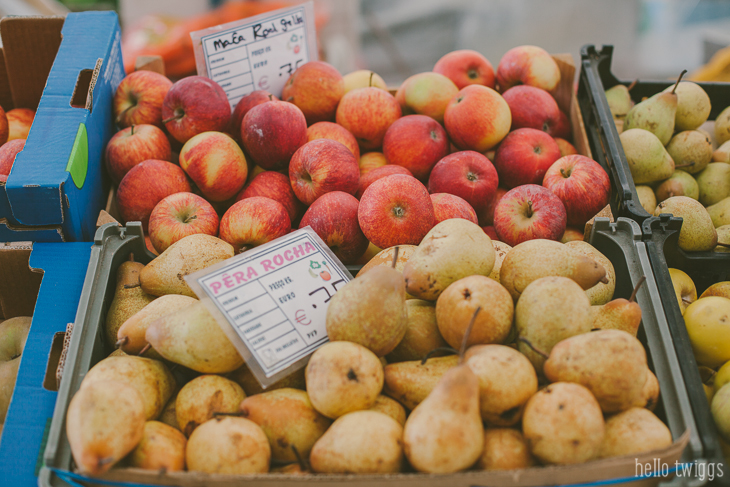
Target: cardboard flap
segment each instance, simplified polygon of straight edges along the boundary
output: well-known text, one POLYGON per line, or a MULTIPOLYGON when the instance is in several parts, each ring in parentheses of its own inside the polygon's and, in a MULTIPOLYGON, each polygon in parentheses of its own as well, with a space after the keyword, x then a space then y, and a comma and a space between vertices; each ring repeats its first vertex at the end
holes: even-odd
POLYGON ((9 82, 8 75, 5 63, 4 49, 0 47, 0 105, 6 112, 13 108, 14 108, 9 82))
POLYGON ((0 245, 0 315, 5 319, 20 316, 32 316, 42 278, 42 274, 32 271, 29 265, 29 259, 32 247, 32 242, 14 242, 0 245))
POLYGON ((61 32, 64 22, 64 17, 5 17, 0 22, 0 34, 2 38, 5 63, 14 106, 18 108, 25 108, 36 109, 43 93, 49 73, 56 57, 62 38, 61 32))

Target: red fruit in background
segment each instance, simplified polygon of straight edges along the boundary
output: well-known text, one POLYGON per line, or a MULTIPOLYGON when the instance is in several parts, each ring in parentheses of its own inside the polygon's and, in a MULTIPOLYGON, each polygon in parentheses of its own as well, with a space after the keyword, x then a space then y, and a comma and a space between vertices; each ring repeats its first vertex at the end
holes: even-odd
POLYGON ((513 247, 518 244, 528 240, 537 239, 546 239, 559 241, 565 231, 567 218, 565 208, 560 199, 549 190, 541 186, 530 184, 526 184, 515 188, 507 192, 501 199, 495 208, 494 219, 494 227, 499 240, 513 247))
POLYGON ((280 203, 286 210, 292 222, 296 222, 303 209, 301 202, 296 198, 288 177, 278 172, 270 171, 265 171, 256 175, 251 181, 236 197, 235 202, 240 201, 244 199, 258 196, 272 199, 280 203))
POLYGON ((558 137, 553 137, 560 150, 561 158, 567 155, 578 154, 576 148, 566 140, 558 137))
POLYGON ((438 193, 430 195, 433 204, 436 224, 448 219, 457 218, 462 218, 477 224, 477 215, 473 208, 463 199, 455 195, 444 193, 438 193))
POLYGON ((268 242, 291 232, 291 223, 286 209, 279 202, 263 197, 250 197, 237 202, 228 209, 221 219, 219 235, 221 239, 231 244, 237 253, 243 252, 249 249, 268 242))
POLYGON ((303 145, 307 142, 307 126, 305 118, 301 110, 291 103, 280 101, 271 101, 252 107, 244 117, 241 127, 241 139, 244 148, 256 164, 267 170, 273 170, 286 168, 293 154, 303 145))
POLYGON ((444 116, 444 125, 447 133, 452 143, 462 150, 472 150, 483 153, 494 147, 508 134, 511 124, 511 115, 509 107, 502 97, 493 89, 480 85, 469 85, 458 92, 451 100, 447 106, 444 116))
POLYGON ((551 134, 559 122, 561 112, 555 100, 547 91, 532 86, 520 85, 506 90, 502 95, 510 108, 512 119, 511 130, 522 128, 531 128, 544 131, 551 134))
POLYGON ((193 137, 186 142, 179 155, 179 162, 182 169, 190 176, 207 200, 219 202, 228 200, 237 194, 245 184, 248 172, 248 168, 244 154, 236 142, 226 134, 218 132, 204 132, 193 137))
POLYGON ((371 171, 375 169, 383 166, 387 164, 387 160, 382 152, 368 152, 360 156, 359 164, 361 177, 371 171))
POLYGON ((477 213, 479 221, 479 225, 482 226, 493 225, 494 219, 494 210, 497 204, 504 194, 508 191, 504 188, 498 187, 493 196, 489 201, 487 205, 481 210, 483 211, 477 213))
POLYGON ((396 165, 386 165, 374 169, 365 174, 360 177, 358 190, 355 195, 357 199, 360 199, 365 190, 374 182, 379 179, 396 174, 401 174, 411 176, 413 175, 404 167, 396 165))
POLYGON ((25 139, 16 139, 3 144, 0 148, 0 182, 6 182, 15 160, 17 154, 23 150, 25 143, 25 139))
POLYGON ((432 70, 449 78, 460 89, 472 84, 478 84, 490 87, 495 89, 495 75, 493 67, 489 61, 480 53, 476 51, 467 49, 453 51, 441 57, 432 70))
POLYGON ((583 225, 609 203, 611 187, 609 177, 601 165, 589 158, 581 155, 570 155, 558 159, 546 172, 543 182, 543 186, 550 190, 563 202, 567 215, 567 225, 583 225))
POLYGON ((27 139, 30 130, 35 116, 35 111, 27 108, 15 108, 7 112, 6 116, 8 123, 8 141, 19 139, 27 139))
POLYGON ((118 126, 124 128, 132 125, 149 124, 162 127, 162 109, 163 101, 169 90, 173 85, 172 81, 163 75, 155 72, 142 70, 131 73, 122 80, 117 88, 113 100, 114 117, 118 126))
POLYGON ((495 155, 495 166, 499 175, 500 184, 509 189, 526 184, 541 184, 546 171, 560 156, 560 151, 554 140, 545 132, 529 128, 522 128, 512 132, 502 141, 495 155))
POLYGON ((555 89, 560 81, 561 77, 558 65, 549 53, 540 47, 529 45, 523 45, 508 50, 501 59, 497 67, 496 78, 499 89, 503 92, 516 85, 525 85, 534 86, 549 91, 555 89))
POLYGON ((300 67, 290 76, 282 90, 282 100, 292 103, 301 109, 305 116, 308 125, 323 121, 334 121, 338 104, 345 93, 344 79, 335 67, 322 61, 310 61, 300 67))
POLYGON ((270 101, 279 99, 268 92, 264 90, 257 90, 241 98, 236 105, 231 116, 230 127, 231 132, 234 138, 240 140, 242 120, 248 111, 255 106, 270 101))
POLYGON ((117 190, 117 201, 122 219, 125 223, 131 221, 141 221, 145 232, 148 228, 149 217, 155 206, 163 199, 172 194, 182 192, 191 192, 191 188, 184 171, 178 166, 166 161, 148 160, 134 166, 122 179, 117 190))
POLYGON ((432 118, 424 115, 407 115, 395 121, 386 132, 383 142, 383 152, 389 164, 399 165, 409 170, 418 179, 425 181, 436 163, 448 154, 449 146, 449 141, 445 131, 441 125, 432 118))
POLYGON ((6 113, 0 105, 0 147, 7 142, 9 133, 9 125, 6 113))
POLYGON ((495 230, 495 227, 491 225, 487 226, 483 226, 482 228, 485 234, 491 238, 489 239, 495 240, 499 240, 499 238, 495 230))
POLYGON ((571 138, 572 132, 570 120, 567 114, 561 110, 559 113, 559 116, 556 123, 552 125, 548 133, 555 138, 560 138, 567 139, 571 138))
POLYGON ((489 203, 496 192, 499 180, 497 172, 491 162, 483 155, 473 151, 464 151, 451 154, 440 160, 433 168, 428 183, 429 193, 449 193, 460 197, 467 201, 477 213, 481 212, 489 203))
POLYGON ((359 169, 357 160, 349 149, 339 142, 327 139, 317 139, 305 144, 293 155, 289 168, 289 178, 296 197, 306 205, 310 205, 323 194, 333 191, 342 191, 346 193, 353 194, 357 191, 359 182, 359 169))
POLYGON ((154 249, 158 252, 164 252, 169 246, 187 236, 195 234, 206 234, 214 236, 218 235, 219 218, 213 206, 200 196, 186 192, 180 192, 168 196, 160 201, 154 208, 149 219, 149 237, 154 249))
POLYGON ((225 92, 216 82, 201 76, 189 76, 174 83, 165 96, 162 107, 162 117, 165 127, 172 136, 181 143, 185 143, 191 138, 201 133, 210 131, 223 132, 228 130, 231 117, 230 105, 225 92))
POLYGON ((320 197, 311 205, 302 218, 299 228, 310 226, 344 264, 353 264, 365 253, 369 244, 358 223, 358 210, 359 202, 354 196, 340 191, 335 191, 325 194, 320 197))
POLYGON ((379 149, 382 145, 384 136, 388 129, 401 115, 401 107, 392 95, 386 91, 376 87, 368 87, 353 90, 345 94, 340 101, 336 113, 336 121, 354 135, 361 148, 367 150, 379 149))
POLYGON ((172 157, 171 147, 166 135, 161 129, 156 126, 148 124, 142 124, 125 128, 116 133, 109 141, 106 148, 106 166, 110 176, 117 185, 130 169, 143 161, 151 159, 171 161, 172 157))
POLYGON ((574 227, 567 226, 562 238, 561 239, 561 243, 566 243, 570 241, 580 240, 584 240, 584 230, 574 227))
POLYGON ((363 193, 358 211, 358 218, 360 227, 367 238, 374 245, 383 249, 398 245, 407 244, 418 245, 435 223, 434 209, 428 192, 423 184, 411 176, 403 175, 392 175, 373 182, 363 193))
POLYGON ((339 142, 346 146, 352 152, 356 159, 360 159, 360 150, 356 139, 349 131, 340 125, 332 122, 322 121, 309 126, 307 130, 307 142, 319 139, 327 139, 339 142))

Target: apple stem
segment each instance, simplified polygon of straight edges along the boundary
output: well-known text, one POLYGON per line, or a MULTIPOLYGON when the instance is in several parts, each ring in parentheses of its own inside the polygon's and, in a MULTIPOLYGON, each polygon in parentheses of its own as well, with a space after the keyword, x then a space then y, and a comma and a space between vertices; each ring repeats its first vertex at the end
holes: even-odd
POLYGON ((399 246, 395 246, 394 254, 393 257, 391 265, 392 268, 395 269, 395 267, 397 260, 399 252, 399 246))
POLYGON ((634 302, 639 289, 645 281, 646 280, 646 276, 642 276, 637 283, 635 287, 632 292, 632 293, 629 299, 629 302, 634 302))
POLYGON ((309 471, 309 468, 305 460, 300 453, 295 445, 291 444, 293 445, 290 445, 293 452, 301 469, 305 472, 309 471))
POLYGON ((570 172, 569 171, 566 175, 565 168, 561 168, 560 170, 560 174, 565 178, 568 178, 570 176, 570 172))
POLYGON ((676 89, 682 78, 687 72, 687 70, 686 69, 682 71, 677 80, 671 93, 674 94, 675 94, 676 89))
POLYGON ((372 70, 369 78, 369 87, 372 87, 372 80, 375 73, 372 70))
POLYGON ((532 203, 531 201, 527 201, 528 205, 527 217, 529 218, 533 216, 533 212, 532 203))
POLYGON ((115 343, 115 348, 120 348, 121 346, 126 344, 129 340, 130 339, 126 336, 124 336, 115 343))
POLYGON ((524 343, 531 349, 536 353, 541 356, 545 359, 549 359, 549 355, 543 351, 537 348, 527 339, 523 337, 519 337, 518 340, 524 343))
POLYGON ((166 125, 169 122, 181 119, 184 115, 184 113, 177 113, 177 114, 173 116, 163 120, 162 123, 166 125))
POLYGON ((183 222, 184 223, 189 223, 194 220, 197 219, 197 216, 195 214, 187 216, 183 222))
POLYGON ((148 342, 138 354, 138 356, 141 356, 151 348, 151 346, 148 342))
POLYGON ((459 364, 463 363, 463 357, 467 347, 467 342, 478 314, 481 310, 481 306, 478 306, 475 311, 466 329, 459 352, 459 364))
POLYGON ((439 352, 448 352, 453 354, 457 354, 459 352, 458 351, 451 347, 438 347, 428 352, 421 361, 421 365, 424 365, 427 361, 434 353, 439 352))
POLYGON ((135 125, 131 125, 130 135, 134 135, 134 131, 135 125))
POLYGON ((121 111, 117 117, 116 122, 118 124, 120 124, 121 120, 121 119, 126 112, 132 108, 136 106, 137 105, 130 105, 122 111, 121 111))
POLYGON ((269 101, 273 101, 273 95, 271 94, 267 95, 269 96, 269 101))

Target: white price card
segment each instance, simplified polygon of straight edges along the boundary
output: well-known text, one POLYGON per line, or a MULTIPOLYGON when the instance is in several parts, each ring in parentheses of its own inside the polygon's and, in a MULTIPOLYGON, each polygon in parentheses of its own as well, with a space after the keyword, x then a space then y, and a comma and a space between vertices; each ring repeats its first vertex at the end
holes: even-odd
POLYGON ((288 78, 297 68, 311 60, 318 59, 313 3, 311 1, 297 6, 273 11, 191 33, 193 42, 198 75, 207 77, 218 83, 224 90, 233 109, 241 98, 256 90, 265 90, 279 98, 288 78))
POLYGON ((326 314, 328 303, 338 290, 353 278, 345 267, 310 227, 306 227, 185 277, 186 281, 216 319, 262 385, 266 387, 304 366, 311 354, 328 340, 326 329, 326 314))

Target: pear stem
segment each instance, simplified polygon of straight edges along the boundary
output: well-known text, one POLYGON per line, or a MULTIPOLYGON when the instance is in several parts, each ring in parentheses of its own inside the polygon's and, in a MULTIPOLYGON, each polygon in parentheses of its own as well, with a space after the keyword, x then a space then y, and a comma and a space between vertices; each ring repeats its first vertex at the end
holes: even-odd
POLYGON ((679 165, 675 165, 675 169, 680 168, 687 167, 691 167, 695 165, 695 164, 693 161, 692 163, 688 163, 679 165))
POLYGON ((712 373, 711 374, 704 382, 703 380, 703 384, 709 385, 713 383, 714 382, 714 378, 717 374, 717 371, 710 369, 712 373))
POLYGON ((129 262, 135 262, 134 254, 132 253, 130 253, 129 258, 129 262))
POLYGON ((715 245, 720 246, 726 248, 730 248, 730 243, 725 243, 719 242, 715 245))
POLYGON ((518 341, 520 341, 524 343, 531 349, 536 353, 541 356, 545 359, 549 359, 549 355, 543 351, 537 348, 527 339, 523 337, 518 337, 518 341))
POLYGON ((459 364, 463 363, 463 357, 467 347, 467 342, 478 314, 481 310, 481 306, 478 306, 475 311, 466 329, 459 352, 459 364))
POLYGON ((294 453, 298 463, 303 472, 309 472, 309 468, 305 460, 302 456, 298 450, 295 445, 291 444, 291 448, 294 453))
POLYGON ((634 302, 639 289, 645 281, 646 280, 646 276, 642 276, 637 283, 635 287, 632 292, 632 293, 629 299, 629 302, 634 302))
POLYGON ((375 73, 371 71, 371 73, 369 79, 369 87, 372 87, 372 80, 375 73))
POLYGON ((214 412, 213 415, 214 417, 227 416, 240 417, 244 416, 244 413, 239 411, 240 412, 214 412))
POLYGON ((138 356, 143 356, 144 353, 148 351, 151 347, 151 346, 148 342, 138 354, 138 356))
POLYGON ((637 77, 627 88, 627 91, 629 91, 635 87, 635 86, 638 82, 639 81, 637 77))
POLYGON ((126 344, 129 340, 130 339, 126 336, 124 336, 115 343, 115 348, 117 348, 117 349, 126 344))
POLYGON ((392 268, 395 269, 396 264, 399 252, 399 246, 395 246, 394 254, 393 257, 391 265, 392 268))
POLYGON ((428 352, 421 361, 421 365, 424 365, 431 356, 435 353, 440 351, 449 352, 453 354, 457 354, 459 352, 458 351, 451 347, 438 347, 428 352))
POLYGON ((676 89, 682 78, 687 72, 687 70, 686 69, 682 71, 677 80, 671 93, 674 94, 675 94, 676 89))

